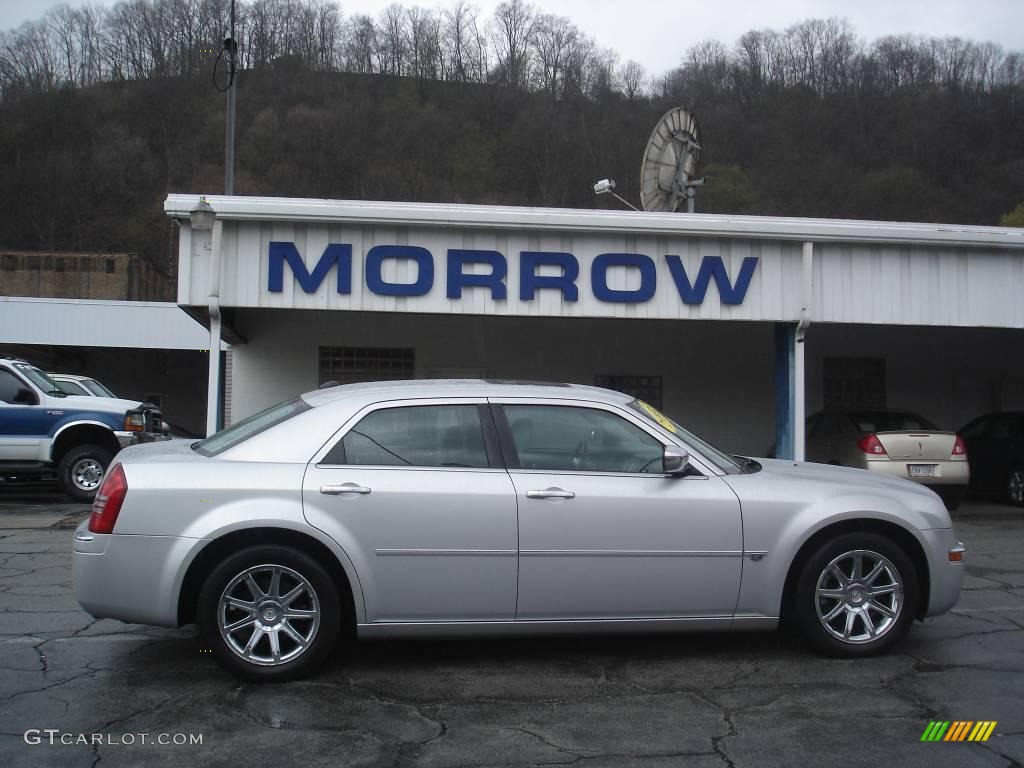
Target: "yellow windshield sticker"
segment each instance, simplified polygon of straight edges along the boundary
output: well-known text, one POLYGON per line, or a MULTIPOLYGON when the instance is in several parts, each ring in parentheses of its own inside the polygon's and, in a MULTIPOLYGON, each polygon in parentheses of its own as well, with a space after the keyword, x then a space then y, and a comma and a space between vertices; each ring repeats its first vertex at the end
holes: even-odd
POLYGON ((672 421, 651 405, 641 400, 638 400, 638 405, 656 421, 661 427, 674 434, 676 433, 676 428, 672 421))

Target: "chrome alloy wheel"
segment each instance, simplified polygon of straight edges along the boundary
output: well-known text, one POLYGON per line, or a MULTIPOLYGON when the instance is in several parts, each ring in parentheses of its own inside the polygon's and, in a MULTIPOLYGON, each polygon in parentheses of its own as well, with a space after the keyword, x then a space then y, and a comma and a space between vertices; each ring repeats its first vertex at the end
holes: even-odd
POLYGON ((309 648, 320 626, 321 608, 317 594, 307 579, 287 566, 265 564, 247 568, 232 579, 222 593, 218 606, 218 624, 221 637, 233 652, 246 661, 263 666, 275 666, 294 660, 309 648))
POLYGON ((1007 489, 1010 500, 1015 504, 1020 505, 1024 504, 1024 470, 1020 469, 1014 469, 1009 475, 1007 489))
POLYGON ((884 556, 868 550, 853 550, 840 555, 829 563, 818 578, 815 593, 815 605, 819 621, 831 636, 845 643, 861 644, 875 641, 890 631, 896 624, 903 606, 903 583, 895 566, 884 556))
POLYGON ((86 492, 91 492, 97 489, 100 484, 105 470, 101 463, 95 459, 90 457, 84 457, 73 464, 70 471, 72 481, 77 488, 86 492))

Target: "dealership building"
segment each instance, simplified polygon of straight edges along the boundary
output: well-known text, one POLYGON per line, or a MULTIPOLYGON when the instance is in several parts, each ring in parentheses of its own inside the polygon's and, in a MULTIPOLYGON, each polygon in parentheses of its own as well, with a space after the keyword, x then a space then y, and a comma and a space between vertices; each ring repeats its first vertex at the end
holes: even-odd
POLYGON ((776 444, 779 456, 803 456, 803 417, 825 406, 910 408, 944 428, 955 428, 981 413, 1024 408, 1024 230, 991 227, 740 216, 215 196, 207 198, 212 214, 195 195, 173 194, 164 203, 167 214, 180 222, 178 304, 232 347, 225 367, 211 357, 210 392, 223 391, 223 421, 230 423, 328 381, 347 382, 402 378, 522 379, 596 384, 636 394, 727 451, 761 456, 776 444))

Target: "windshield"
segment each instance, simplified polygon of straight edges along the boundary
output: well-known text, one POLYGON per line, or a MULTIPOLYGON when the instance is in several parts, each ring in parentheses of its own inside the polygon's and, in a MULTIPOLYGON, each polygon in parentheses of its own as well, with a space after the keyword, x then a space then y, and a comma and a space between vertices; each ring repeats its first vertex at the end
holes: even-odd
POLYGON ((867 433, 893 431, 906 431, 937 430, 936 426, 924 418, 911 412, 901 411, 855 411, 848 414, 856 425, 859 431, 867 433))
POLYGON ((25 363, 15 363, 14 367, 40 389, 48 394, 60 396, 65 396, 66 394, 47 374, 32 365, 25 363))
POLYGON ((64 380, 54 380, 58 387, 64 392, 69 395, 90 396, 90 394, 86 389, 76 382, 64 380))
POLYGON ((277 404, 251 416, 203 440, 197 442, 192 447, 195 451, 205 456, 213 456, 234 447, 256 435, 311 408, 302 398, 294 399, 277 404))
POLYGON ((115 398, 116 396, 111 391, 98 381, 94 379, 85 379, 80 382, 82 386, 94 395, 98 397, 115 398))
POLYGON ((742 466, 734 459, 687 430, 652 406, 644 401, 638 399, 629 403, 629 407, 654 423, 663 430, 695 449, 703 456, 714 463, 721 470, 728 473, 736 473, 742 471, 742 466))

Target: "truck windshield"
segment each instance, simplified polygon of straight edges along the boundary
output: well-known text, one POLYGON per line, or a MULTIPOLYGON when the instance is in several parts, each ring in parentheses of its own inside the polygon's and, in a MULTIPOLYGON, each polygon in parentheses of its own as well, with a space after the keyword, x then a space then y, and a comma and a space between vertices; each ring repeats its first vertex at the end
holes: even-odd
POLYGON ((192 449, 204 456, 213 456, 221 453, 276 425, 312 408, 300 396, 291 400, 277 404, 245 419, 192 445, 192 449))
POLYGON ((87 390, 97 397, 116 398, 116 395, 98 381, 93 379, 85 379, 80 382, 87 390))
POLYGON ((16 370, 31 381, 34 385, 47 394, 62 397, 67 396, 48 375, 34 366, 26 363, 14 363, 16 370))

